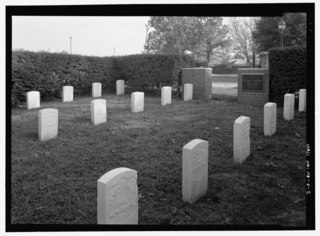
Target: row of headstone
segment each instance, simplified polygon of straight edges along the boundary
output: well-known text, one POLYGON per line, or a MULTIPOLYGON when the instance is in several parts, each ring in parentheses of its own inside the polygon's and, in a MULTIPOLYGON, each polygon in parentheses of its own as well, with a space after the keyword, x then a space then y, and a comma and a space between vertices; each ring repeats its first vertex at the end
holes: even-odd
MULTIPOLYGON (((47 109, 43 109, 38 112, 38 137, 39 141, 48 141, 48 140, 56 138, 58 135, 58 109, 46 108, 47 109)), ((92 101, 91 102, 90 106, 91 116, 91 121, 94 125, 98 125, 107 122, 107 107, 106 100, 104 99, 96 99, 92 101)))
MULTIPOLYGON (((294 115, 295 99, 295 94, 291 94, 289 93, 284 95, 284 111, 283 113, 284 119, 289 121, 294 119, 294 115)), ((298 111, 301 112, 305 112, 306 110, 306 89, 300 89, 299 92, 299 107, 298 111)))
MULTIPOLYGON (((28 109, 39 108, 40 106, 40 92, 38 91, 30 91, 26 93, 27 110, 28 109)), ((74 87, 72 86, 63 86, 62 89, 62 102, 72 102, 74 99, 74 87)), ((102 95, 102 84, 100 83, 92 83, 92 97, 101 97, 102 95)), ((124 80, 117 80, 116 83, 116 95, 120 95, 124 94, 124 80)))

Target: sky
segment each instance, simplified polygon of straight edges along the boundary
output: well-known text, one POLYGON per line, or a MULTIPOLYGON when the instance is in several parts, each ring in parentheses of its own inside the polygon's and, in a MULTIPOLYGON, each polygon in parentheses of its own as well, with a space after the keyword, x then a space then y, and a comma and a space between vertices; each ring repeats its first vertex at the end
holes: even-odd
POLYGON ((34 16, 13 16, 12 21, 12 49, 23 49, 31 51, 38 51, 43 50, 53 52, 60 52, 65 51, 70 52, 70 40, 71 46, 72 54, 76 54, 92 56, 106 56, 121 55, 138 54, 142 52, 145 41, 146 33, 146 27, 149 17, 95 17, 91 16, 79 17, 34 16))

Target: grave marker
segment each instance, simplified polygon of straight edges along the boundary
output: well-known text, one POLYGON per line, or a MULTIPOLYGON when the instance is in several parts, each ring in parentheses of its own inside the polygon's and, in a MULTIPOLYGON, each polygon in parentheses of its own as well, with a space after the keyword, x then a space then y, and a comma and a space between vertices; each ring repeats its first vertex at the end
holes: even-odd
POLYGON ((306 89, 300 89, 299 92, 299 112, 305 112, 306 110, 306 89))
POLYGON ((102 91, 102 84, 100 83, 92 83, 92 97, 101 97, 102 91))
POLYGON ((65 102, 69 102, 73 101, 73 86, 63 86, 62 97, 62 101, 65 102))
POLYGON ((131 111, 134 113, 140 112, 144 111, 144 92, 133 92, 131 95, 131 111))
POLYGON ((161 90, 161 105, 171 104, 172 91, 172 87, 166 86, 164 87, 162 87, 161 90))
POLYGON ((278 104, 269 102, 264 105, 264 135, 267 136, 272 136, 276 131, 277 110, 277 105, 278 104))
POLYGON ((116 93, 117 95, 121 95, 125 94, 125 85, 124 80, 117 80, 116 83, 116 93))
POLYGON ((97 182, 97 224, 138 224, 138 198, 137 175, 136 171, 128 168, 121 167, 112 170, 103 175, 97 182))
POLYGON ((293 94, 285 94, 284 99, 284 113, 283 113, 285 121, 286 120, 290 120, 294 119, 294 109, 295 95, 293 94))
POLYGON ((187 144, 183 147, 182 168, 182 195, 183 201, 191 203, 195 202, 207 192, 208 174, 208 142, 204 140, 198 139, 194 139, 187 144))
POLYGON ((43 109, 38 112, 38 137, 39 141, 46 141, 57 137, 58 135, 58 111, 57 109, 45 108, 47 109, 43 109))
POLYGON ((27 105, 27 109, 38 108, 40 107, 40 92, 38 91, 29 91, 31 92, 27 92, 26 95, 27 105))
POLYGON ((193 96, 193 85, 191 84, 184 84, 183 95, 184 102, 185 101, 187 101, 192 100, 193 96))
POLYGON ((101 124, 107 122, 107 109, 106 100, 104 99, 96 99, 92 101, 91 102, 91 122, 95 125, 101 124))
POLYGON ((250 156, 250 118, 245 116, 241 116, 235 120, 233 130, 233 143, 234 161, 241 164, 244 161, 250 156))

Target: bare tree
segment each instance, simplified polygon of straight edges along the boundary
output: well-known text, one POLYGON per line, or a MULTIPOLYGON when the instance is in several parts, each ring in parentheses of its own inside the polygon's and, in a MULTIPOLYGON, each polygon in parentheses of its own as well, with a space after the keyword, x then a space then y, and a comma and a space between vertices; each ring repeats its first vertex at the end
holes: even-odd
POLYGON ((251 63, 251 58, 254 53, 254 47, 253 43, 252 32, 254 31, 255 23, 256 18, 252 17, 232 17, 230 21, 231 30, 230 32, 234 42, 234 47, 239 53, 244 55, 248 64, 250 65, 251 63))

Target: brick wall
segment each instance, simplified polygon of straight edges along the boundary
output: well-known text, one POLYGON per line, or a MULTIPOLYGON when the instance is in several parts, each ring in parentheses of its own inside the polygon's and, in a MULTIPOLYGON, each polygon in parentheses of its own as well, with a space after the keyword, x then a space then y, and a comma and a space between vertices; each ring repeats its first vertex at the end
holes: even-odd
POLYGON ((246 104, 262 106, 263 105, 269 101, 269 73, 268 69, 262 68, 247 68, 243 69, 238 69, 238 102, 241 103, 246 103, 246 104), (263 90, 261 91, 255 91, 243 90, 242 85, 243 85, 242 80, 242 75, 244 74, 263 74, 263 90))
POLYGON ((182 91, 184 87, 184 84, 188 83, 193 84, 193 99, 212 99, 212 68, 182 68, 182 91))

